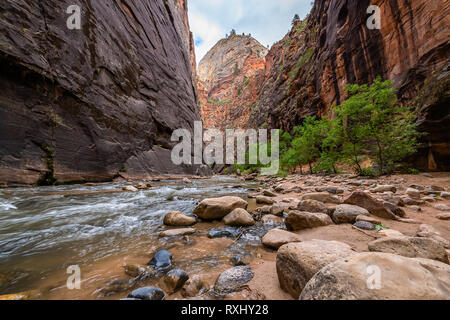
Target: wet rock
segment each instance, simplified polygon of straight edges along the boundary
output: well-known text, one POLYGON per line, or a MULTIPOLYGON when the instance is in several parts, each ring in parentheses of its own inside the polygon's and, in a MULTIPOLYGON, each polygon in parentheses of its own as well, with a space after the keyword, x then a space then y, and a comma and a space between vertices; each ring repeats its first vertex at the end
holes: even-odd
POLYGON ((239 291, 242 287, 244 285, 252 280, 254 276, 254 274, 251 268, 246 266, 238 266, 233 268, 232 268, 225 271, 220 274, 215 283, 214 288, 215 292, 220 293, 218 294, 231 293, 237 291, 239 291))
POLYGON ((121 279, 117 280, 114 280, 107 283, 104 287, 100 289, 100 292, 103 296, 107 296, 126 291, 130 290, 135 284, 135 279, 121 279))
POLYGON ((440 213, 442 214, 438 214, 436 217, 437 219, 444 220, 450 220, 450 213, 440 213))
POLYGON ((296 243, 289 243, 284 245, 279 248, 276 260, 277 273, 281 288, 290 294, 294 299, 298 299, 300 294, 307 283, 318 271, 327 265, 339 259, 348 257, 356 253, 347 244, 335 241, 312 240, 296 243))
POLYGON ((263 245, 273 249, 277 249, 281 247, 282 245, 293 242, 301 242, 301 237, 298 235, 294 233, 285 230, 279 229, 272 229, 263 236, 262 241, 263 245))
POLYGON ((190 226, 196 223, 196 219, 194 217, 190 217, 183 214, 182 212, 178 211, 174 211, 166 214, 164 218, 164 224, 170 226, 190 226))
POLYGON ((420 199, 420 191, 416 189, 412 188, 409 188, 406 190, 406 194, 413 199, 420 199))
POLYGON ((450 289, 450 267, 446 264, 433 260, 418 258, 409 258, 387 253, 359 253, 336 261, 326 266, 315 275, 306 285, 300 297, 301 300, 414 300, 434 299, 439 300, 448 300, 450 289), (381 271, 381 284, 375 281, 369 282, 368 278, 378 270, 381 271))
POLYGON ((233 256, 230 260, 230 261, 233 265, 234 266, 245 266, 250 264, 253 258, 254 257, 250 254, 239 254, 235 256, 233 256))
POLYGON ((188 184, 192 184, 192 181, 191 180, 187 178, 183 178, 183 183, 188 184))
POLYGON ((320 202, 327 203, 341 204, 343 202, 336 195, 332 195, 328 193, 324 192, 319 192, 317 193, 309 193, 302 196, 302 200, 315 200, 320 202))
POLYGON ((266 214, 268 215, 264 215, 261 219, 261 223, 262 222, 265 224, 282 224, 284 220, 283 219, 282 217, 273 215, 271 214, 266 214))
POLYGON ((151 186, 146 183, 141 182, 139 183, 135 186, 135 187, 140 190, 145 190, 151 187, 151 186))
POLYGON ((364 215, 368 216, 369 212, 365 209, 356 205, 342 204, 343 205, 338 205, 332 215, 332 218, 334 222, 338 224, 347 223, 351 223, 351 224, 355 223, 356 219, 359 215, 364 215))
POLYGON ((221 219, 234 210, 238 208, 247 209, 248 203, 244 200, 238 197, 226 196, 227 197, 204 199, 206 200, 201 201, 199 205, 195 208, 194 213, 196 215, 202 219, 207 220, 212 220, 221 219))
POLYGON ((139 190, 133 186, 125 186, 121 189, 124 191, 129 192, 136 192, 139 190))
POLYGON ((309 228, 313 228, 333 224, 332 220, 327 214, 321 213, 314 213, 295 211, 293 210, 288 213, 288 215, 285 220, 285 223, 288 230, 293 231, 301 230, 309 228))
POLYGON ((236 226, 250 226, 255 224, 255 222, 253 218, 246 210, 241 208, 237 208, 223 218, 223 222, 227 225, 236 226))
POLYGON ((365 230, 375 230, 375 225, 373 223, 366 221, 358 221, 352 225, 360 229, 365 230))
POLYGON ((182 288, 182 287, 189 278, 189 276, 184 270, 178 269, 174 269, 170 271, 169 271, 165 277, 163 278, 163 282, 166 289, 169 294, 175 293, 177 291, 182 288))
POLYGON ((153 287, 142 287, 144 288, 140 288, 133 291, 129 294, 128 298, 132 298, 142 300, 164 300, 165 296, 164 292, 161 289, 153 287))
POLYGON ((132 265, 128 264, 124 266, 123 266, 125 274, 126 274, 132 277, 137 277, 142 275, 148 272, 148 268, 144 266, 136 265, 132 265))
POLYGON ((162 270, 166 270, 170 268, 171 266, 172 258, 172 254, 166 250, 159 250, 153 257, 149 262, 148 265, 156 268, 162 270))
POLYGON ((259 204, 266 204, 270 205, 275 203, 276 202, 275 200, 265 196, 261 196, 261 195, 256 197, 256 203, 259 204))
POLYGON ((284 203, 280 202, 281 203, 275 203, 271 208, 270 214, 278 216, 283 216, 283 213, 288 210, 290 206, 288 203, 284 203))
POLYGON ((450 211, 450 206, 445 204, 435 204, 437 205, 433 205, 433 208, 437 209, 435 210, 444 211, 450 211))
POLYGON ((448 264, 448 258, 444 247, 442 246, 436 241, 430 238, 410 237, 403 236, 401 237, 393 237, 381 238, 371 242, 368 245, 369 251, 390 253, 412 258, 416 257, 437 260, 448 264))
POLYGON ((209 231, 208 236, 208 237, 212 239, 217 238, 233 238, 238 236, 239 234, 239 230, 231 228, 224 228, 220 229, 213 229, 209 231))
POLYGON ((181 293, 183 297, 195 297, 200 295, 205 292, 209 291, 209 286, 202 280, 200 276, 196 275, 194 275, 194 276, 187 280, 181 290, 181 293))
POLYGON ((196 232, 196 229, 192 228, 180 228, 178 229, 172 229, 164 231, 159 234, 159 237, 170 237, 183 236, 190 235, 196 232))
POLYGON ((397 189, 394 185, 381 185, 369 190, 373 193, 380 193, 389 192, 396 193, 397 189))
POLYGON ((256 209, 256 212, 259 214, 264 215, 271 214, 272 210, 272 206, 262 206, 264 207, 260 207, 256 209))
POLYGON ((395 216, 389 209, 384 206, 382 202, 374 198, 370 195, 364 192, 358 191, 354 191, 348 198, 344 200, 344 204, 356 205, 365 209, 368 210, 371 214, 382 218, 395 220, 395 216))
POLYGON ((300 202, 299 203, 297 209, 298 211, 311 212, 325 213, 325 215, 329 211, 326 205, 322 202, 315 200, 304 200, 300 202))

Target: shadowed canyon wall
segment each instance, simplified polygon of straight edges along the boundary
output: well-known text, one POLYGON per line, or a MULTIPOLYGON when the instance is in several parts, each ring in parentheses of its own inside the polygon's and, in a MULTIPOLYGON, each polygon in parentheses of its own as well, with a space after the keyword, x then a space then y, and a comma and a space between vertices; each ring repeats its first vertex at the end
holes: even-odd
MULTIPOLYGON (((450 144, 449 79, 450 1, 392 0, 316 0, 308 17, 303 21, 297 21, 288 34, 271 48, 265 59, 263 74, 249 102, 252 106, 246 127, 260 127, 277 128, 290 131, 307 116, 324 115, 346 99, 344 88, 349 83, 371 83, 377 76, 394 81, 401 103, 414 106, 418 109, 420 129, 427 133, 418 154, 410 161, 420 169, 437 170, 450 170, 450 144), (369 30, 365 24, 370 15, 366 11, 370 4, 378 5, 381 10, 381 29, 369 30)), ((245 100, 238 105, 228 106, 239 114, 239 106, 245 105, 245 100)), ((209 114, 204 111, 203 118, 207 118, 209 114)), ((242 122, 235 123, 242 128, 242 122)))
POLYGON ((85 0, 77 1, 81 8, 81 30, 69 30, 66 26, 68 6, 74 1, 42 0, 38 1, 19 0, 0 2, 0 89, 0 183, 32 184, 48 179, 62 182, 77 181, 105 181, 121 176, 142 178, 161 173, 200 173, 196 167, 176 167, 170 162, 171 132, 178 128, 193 129, 193 122, 200 119, 196 93, 194 48, 188 22, 186 0, 168 0, 148 1, 126 0, 95 1, 85 0))

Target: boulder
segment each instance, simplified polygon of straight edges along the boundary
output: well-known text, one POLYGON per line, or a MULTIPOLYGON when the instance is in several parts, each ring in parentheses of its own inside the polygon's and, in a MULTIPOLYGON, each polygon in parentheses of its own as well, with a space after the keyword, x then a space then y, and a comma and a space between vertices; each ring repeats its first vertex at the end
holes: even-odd
POLYGON ((302 200, 298 205, 297 210, 300 211, 309 212, 328 213, 328 209, 326 205, 322 202, 315 200, 302 200))
POLYGON ((366 221, 358 221, 353 224, 354 227, 364 230, 375 230, 376 228, 374 224, 370 222, 366 221))
POLYGON ((125 186, 121 189, 124 191, 129 192, 136 192, 139 190, 136 187, 132 186, 125 186))
POLYGON ((327 265, 339 259, 347 257, 355 253, 347 244, 335 241, 312 240, 303 242, 286 244, 280 247, 277 254, 276 263, 277 273, 280 285, 283 290, 290 294, 293 298, 297 299, 308 281, 321 269, 327 265))
POLYGON ((225 196, 225 197, 205 199, 206 200, 201 201, 199 205, 195 208, 193 213, 202 219, 207 220, 212 220, 221 219, 234 210, 238 208, 247 209, 248 203, 244 200, 238 197, 229 196, 225 196))
POLYGON ((396 205, 390 202, 383 202, 383 205, 393 213, 397 216, 400 217, 405 217, 406 215, 405 211, 403 209, 396 205))
POLYGON ((396 237, 405 236, 402 233, 396 230, 390 229, 384 229, 379 231, 378 230, 378 234, 383 237, 396 237))
POLYGON ((283 218, 281 217, 270 214, 266 214, 268 215, 264 215, 261 219, 261 223, 262 222, 265 224, 282 224, 283 222, 283 218))
POLYGON ((194 217, 190 217, 183 214, 182 212, 178 211, 174 211, 166 214, 164 218, 164 224, 170 226, 190 226, 196 223, 196 219, 194 217))
POLYGON ((448 258, 444 247, 442 246, 436 241, 430 238, 412 237, 402 236, 400 237, 393 237, 381 238, 371 242, 368 245, 369 251, 390 253, 412 258, 416 257, 437 260, 448 264, 448 258))
POLYGON ((135 290, 131 292, 128 296, 128 298, 131 298, 141 300, 164 300, 165 295, 163 291, 161 289, 153 287, 144 287, 135 290))
POLYGON ((238 266, 227 270, 221 273, 217 279, 214 286, 214 291, 220 294, 233 293, 231 292, 239 291, 244 285, 252 280, 254 276, 254 274, 250 267, 244 266, 238 266))
POLYGON ((187 280, 181 290, 181 292, 182 296, 186 298, 191 297, 195 297, 207 291, 209 291, 209 287, 198 275, 194 275, 193 277, 187 280))
POLYGON ((159 250, 153 257, 149 262, 147 265, 160 269, 165 270, 171 268, 172 254, 166 250, 159 250))
POLYGON ((374 198, 369 194, 364 192, 358 191, 354 191, 348 198, 344 200, 344 204, 349 204, 358 206, 363 208, 369 211, 372 215, 387 219, 391 219, 395 220, 396 218, 395 214, 390 211, 389 209, 384 206, 382 202, 374 198))
POLYGON ((270 205, 275 203, 276 201, 273 199, 269 197, 260 195, 258 196, 256 196, 256 203, 259 204, 266 204, 270 205))
POLYGON ((372 193, 380 193, 389 192, 396 193, 397 189, 394 185, 380 185, 372 189, 371 190, 372 193))
POLYGON ((361 215, 364 215, 369 216, 369 212, 365 209, 361 207, 354 205, 344 204, 342 204, 337 206, 332 215, 332 218, 334 222, 338 224, 347 223, 351 223, 351 224, 355 223, 357 217, 361 215))
POLYGON ((437 215, 436 218, 442 220, 450 220, 450 212, 446 213, 442 213, 437 215))
POLYGON ((359 221, 366 221, 371 223, 375 225, 380 224, 382 224, 381 220, 371 216, 361 215, 356 218, 357 223, 359 221))
POLYGON ((435 210, 444 211, 450 211, 450 206, 445 204, 435 204, 437 205, 433 205, 433 208, 437 209, 435 210))
POLYGON ((409 258, 388 253, 358 253, 330 264, 318 272, 307 284, 302 292, 300 299, 305 300, 446 300, 450 299, 450 266, 446 264, 433 260, 418 258, 409 258))
POLYGON ((305 229, 309 228, 313 228, 333 224, 333 222, 330 217, 326 214, 322 213, 316 213, 302 212, 293 210, 289 211, 288 215, 285 220, 285 223, 288 230, 293 231, 305 229))
POLYGON ((264 235, 262 239, 262 243, 266 246, 270 248, 277 249, 283 245, 288 243, 295 242, 301 242, 301 237, 298 235, 294 233, 284 230, 280 229, 276 228, 278 229, 273 229, 268 232, 264 235))
POLYGON ((223 218, 223 222, 227 225, 236 226, 250 226, 255 224, 255 222, 253 218, 246 210, 241 208, 237 208, 223 218))
POLYGON ((192 228, 180 228, 178 229, 172 229, 164 231, 159 234, 159 237, 170 237, 181 236, 190 235, 196 232, 196 229, 192 228))
POLYGON ((165 277, 163 279, 164 286, 166 287, 168 293, 170 294, 174 293, 180 289, 185 283, 189 278, 188 274, 183 270, 179 269, 174 269, 170 271, 169 271, 165 277))
POLYGON ((285 203, 281 202, 279 203, 275 203, 271 208, 271 214, 278 216, 283 216, 283 213, 288 210, 289 210, 290 205, 289 203, 285 203))
POLYGON ((420 199, 420 191, 416 189, 412 188, 409 188, 406 190, 406 194, 413 199, 420 199))
POLYGON ((341 204, 342 202, 339 197, 335 196, 337 195, 332 195, 326 192, 317 192, 315 193, 310 193, 303 195, 302 200, 314 200, 319 201, 324 203, 328 203, 341 204))

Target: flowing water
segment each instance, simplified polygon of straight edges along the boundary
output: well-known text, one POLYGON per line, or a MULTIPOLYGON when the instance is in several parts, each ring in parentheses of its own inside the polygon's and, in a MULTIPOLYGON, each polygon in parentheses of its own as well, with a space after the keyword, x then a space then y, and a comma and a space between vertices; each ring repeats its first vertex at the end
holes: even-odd
MULTIPOLYGON (((166 212, 178 210, 190 215, 200 199, 229 195, 237 195, 246 199, 248 190, 257 185, 228 177, 216 177, 211 179, 195 180, 189 186, 180 181, 167 181, 153 182, 153 189, 136 192, 121 192, 122 184, 106 183, 92 186, 80 185, 10 189, 0 190, 0 294, 7 294, 33 290, 38 290, 37 298, 93 298, 103 298, 98 289, 109 280, 118 279, 123 273, 121 267, 124 262, 145 262, 150 253, 160 248, 174 248, 179 251, 177 264, 191 272, 202 272, 214 265, 222 263, 238 250, 258 242, 264 228, 260 226, 249 229, 234 246, 221 239, 214 243, 215 249, 196 248, 197 254, 188 255, 183 247, 177 249, 174 243, 180 239, 158 240, 158 233, 165 228, 161 224, 166 212), (78 293, 68 292, 65 286, 66 270, 69 265, 79 265, 83 273, 83 282, 88 289, 78 293)), ((196 225, 201 235, 203 228, 206 234, 213 224, 203 224, 196 225)), ((218 222, 215 227, 223 227, 218 222)))

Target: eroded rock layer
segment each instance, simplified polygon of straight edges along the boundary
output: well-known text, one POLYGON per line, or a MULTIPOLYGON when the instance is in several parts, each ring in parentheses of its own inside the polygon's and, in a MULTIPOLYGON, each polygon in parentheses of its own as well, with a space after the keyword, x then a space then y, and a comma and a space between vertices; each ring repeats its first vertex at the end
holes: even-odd
POLYGON ((65 24, 69 15, 66 11, 73 1, 31 1, 3 1, 0 5, 0 88, 0 182, 33 184, 39 181, 56 179, 61 182, 110 180, 117 176, 142 177, 158 173, 195 173, 195 168, 174 167, 170 160, 170 137, 173 130, 179 128, 192 129, 194 121, 201 119, 196 101, 195 62, 185 0, 136 1, 132 0, 104 1, 78 0, 81 10, 81 30, 69 30, 65 24))
POLYGON ((219 41, 199 63, 198 74, 199 101, 201 106, 204 127, 224 129, 228 127, 239 128, 244 128, 248 126, 248 121, 251 110, 255 103, 260 86, 264 77, 265 57, 268 50, 257 41, 249 35, 239 35, 235 34, 219 41))

